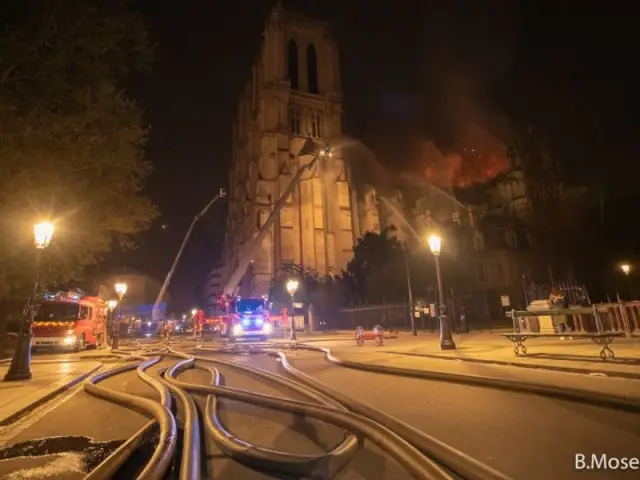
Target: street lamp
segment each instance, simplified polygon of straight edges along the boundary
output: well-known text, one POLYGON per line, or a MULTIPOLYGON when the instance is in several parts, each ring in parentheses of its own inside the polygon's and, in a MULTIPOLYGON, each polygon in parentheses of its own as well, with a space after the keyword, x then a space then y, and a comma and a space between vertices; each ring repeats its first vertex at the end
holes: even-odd
POLYGON ((49 246, 55 229, 54 225, 52 223, 45 222, 34 225, 34 238, 36 249, 42 250, 49 246))
POLYGON ((31 352, 32 325, 34 320, 37 294, 39 286, 39 268, 41 252, 48 247, 52 239, 55 228, 53 224, 49 222, 43 222, 34 225, 34 242, 36 249, 36 255, 35 278, 33 296, 29 301, 28 310, 25 314, 17 340, 16 346, 9 370, 5 376, 3 381, 14 381, 27 380, 32 378, 32 374, 30 368, 31 352))
MULTIPOLYGON (((112 350, 117 350, 119 347, 119 340, 120 326, 119 317, 121 309, 122 300, 128 289, 127 284, 123 282, 117 282, 115 285, 115 291, 118 297, 118 314, 115 315, 115 321, 113 321, 112 344, 112 350)), ((112 317, 113 320, 113 314, 112 317)))
POLYGON ((435 260, 438 290, 438 312, 440 328, 440 346, 441 350, 447 350, 456 349, 456 346, 451 334, 451 330, 446 311, 446 307, 444 299, 444 294, 441 275, 440 258, 442 239, 438 235, 433 235, 428 238, 428 243, 435 260))
POLYGON ((630 293, 632 298, 631 299, 635 301, 636 300, 636 296, 634 286, 633 288, 633 283, 630 276, 631 269, 631 265, 629 264, 622 264, 621 267, 620 267, 623 273, 627 278, 627 280, 629 284, 630 293))
POLYGON ((110 299, 112 300, 107 301, 107 306, 109 313, 108 324, 110 327, 110 331, 111 335, 109 335, 110 339, 114 338, 113 337, 113 321, 114 315, 113 313, 118 304, 118 301, 114 299, 110 299))
POLYGON ((195 308, 194 307, 191 311, 192 318, 193 316, 194 318, 197 313, 199 311, 195 308))
POLYGON ((290 341, 297 341, 296 333, 295 324, 295 318, 294 297, 297 290, 299 286, 299 281, 295 279, 292 279, 287 282, 286 287, 287 291, 291 298, 291 308, 292 306, 291 315, 291 334, 290 341))

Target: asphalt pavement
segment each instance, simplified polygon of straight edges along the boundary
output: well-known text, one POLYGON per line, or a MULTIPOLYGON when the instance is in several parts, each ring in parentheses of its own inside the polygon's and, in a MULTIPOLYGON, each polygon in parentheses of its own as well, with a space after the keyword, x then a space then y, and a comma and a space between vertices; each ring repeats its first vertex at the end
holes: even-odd
MULTIPOLYGON (((640 416, 632 414, 531 395, 507 392, 500 390, 363 372, 333 365, 327 362, 320 353, 299 350, 288 354, 293 366, 312 376, 334 390, 387 413, 518 480, 634 478, 638 472, 579 472, 574 469, 575 454, 608 454, 614 457, 638 457, 640 450, 640 416)), ((506 367, 483 366, 483 374, 519 379, 521 374, 530 379, 532 372, 522 372, 506 367)), ((283 369, 270 357, 253 355, 243 360, 250 365, 276 372, 282 373, 283 369)), ((573 384, 577 382, 576 375, 556 372, 534 372, 547 377, 549 383, 555 383, 563 376, 573 384)), ((619 382, 634 382, 640 392, 640 383, 634 380, 609 379, 584 377, 582 381, 619 382)))
MULTIPOLYGON (((635 478, 637 472, 577 472, 574 468, 575 454, 608 454, 614 457, 638 457, 640 449, 640 416, 535 396, 492 389, 363 372, 332 365, 320 353, 300 350, 286 352, 292 364, 334 390, 392 415, 518 480, 635 478)), ((79 479, 149 420, 142 415, 88 394, 79 387, 34 412, 18 424, 0 431, 0 479, 14 480, 51 479, 79 479)), ((311 454, 328 451, 345 437, 342 430, 318 421, 223 399, 220 410, 221 422, 236 436, 252 443, 286 452, 311 454)), ((510 379, 614 391, 619 393, 640 392, 640 383, 634 380, 599 378, 554 372, 543 372, 488 365, 474 366, 435 361, 436 370, 479 368, 476 373, 510 379)), ((376 479, 402 480, 410 477, 399 465, 368 441, 339 479, 376 479)), ((205 435, 206 460, 202 478, 231 479, 269 479, 274 477, 251 470, 224 456, 205 435)), ((225 385, 264 394, 305 401, 298 393, 235 369, 212 364, 221 372, 225 385)), ((158 395, 132 371, 101 382, 102 386, 154 399, 158 395)), ((285 374, 280 363, 267 355, 227 354, 218 358, 285 374)), ((122 478, 135 478, 135 470, 146 460, 147 446, 122 471, 122 478)), ((189 370, 179 377, 184 381, 206 384, 210 381, 205 371, 189 370)), ((176 360, 168 359, 149 370, 153 375, 176 360)), ((205 397, 193 395, 202 413, 205 397)), ((193 350, 204 357, 208 352, 193 350)))
MULTIPOLYGON (((130 410, 93 397, 79 388, 3 434, 7 444, 0 446, 0 479, 12 480, 41 479, 72 480, 84 478, 86 473, 146 423, 145 417, 130 410)), ((221 400, 220 414, 221 422, 236 436, 246 441, 285 452, 315 454, 329 451, 343 440, 344 434, 342 430, 318 421, 228 400, 221 400)), ((401 467, 375 446, 366 445, 351 462, 347 471, 342 472, 337 478, 346 480, 373 479, 386 479, 401 480, 411 478, 401 467)), ((206 466, 202 478, 231 479, 262 479, 279 478, 254 471, 224 456, 210 440, 206 439, 206 466)), ((269 383, 264 380, 230 368, 218 367, 225 385, 275 396, 310 401, 299 394, 269 383)), ((133 394, 157 399, 155 391, 138 379, 134 371, 104 381, 99 385, 133 394)), ((210 380, 206 372, 192 370, 180 375, 181 380, 195 383, 208 384, 210 380)), ((135 478, 135 460, 124 466, 127 478, 135 478)), ((176 360, 166 360, 149 370, 154 374, 176 360)), ((204 411, 205 398, 195 395, 197 405, 204 411)), ((241 363, 247 362, 248 356, 240 355, 231 358, 241 363)), ((137 458, 139 467, 146 457, 141 455, 137 458)), ((177 418, 180 427, 182 418, 180 413, 177 418)), ((224 354, 223 359, 230 360, 229 356, 224 354)))

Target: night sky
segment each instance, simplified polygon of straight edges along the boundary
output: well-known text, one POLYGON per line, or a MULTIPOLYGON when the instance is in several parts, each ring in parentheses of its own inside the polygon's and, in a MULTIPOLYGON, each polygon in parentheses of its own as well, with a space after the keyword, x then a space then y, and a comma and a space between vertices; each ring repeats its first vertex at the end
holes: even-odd
MULTIPOLYGON (((561 1, 458 0, 436 1, 292 0, 283 2, 287 8, 331 22, 341 53, 346 132, 373 148, 381 162, 398 170, 414 171, 424 163, 409 147, 418 139, 431 139, 446 149, 469 114, 485 120, 490 128, 506 117, 511 125, 534 125, 545 132, 569 181, 590 184, 601 180, 606 192, 634 195, 639 157, 636 114, 638 77, 634 16, 607 3, 607 11, 597 2, 561 1), (623 165, 634 170, 618 179, 623 165)), ((248 77, 271 1, 263 0, 224 2, 185 0, 178 2, 140 0, 136 3, 148 20, 152 41, 157 44, 153 71, 133 80, 132 92, 146 111, 153 132, 147 154, 156 167, 146 189, 163 213, 151 231, 139 237, 136 251, 113 254, 106 262, 112 267, 125 265, 164 278, 193 216, 222 188, 226 187, 231 148, 231 128, 236 102, 248 77)), ((173 311, 179 312, 197 303, 197 288, 220 257, 227 205, 218 203, 197 227, 172 281, 173 311)))

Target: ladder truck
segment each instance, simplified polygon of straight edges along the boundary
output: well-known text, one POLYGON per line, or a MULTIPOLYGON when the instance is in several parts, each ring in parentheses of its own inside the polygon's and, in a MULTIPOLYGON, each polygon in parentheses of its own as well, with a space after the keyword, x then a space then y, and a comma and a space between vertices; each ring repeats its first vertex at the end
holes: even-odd
POLYGON ((313 156, 310 162, 299 167, 297 171, 282 194, 265 222, 249 241, 242 248, 237 267, 233 271, 221 292, 218 303, 224 311, 220 333, 233 341, 238 338, 258 337, 262 340, 266 340, 274 330, 275 318, 269 315, 268 299, 265 297, 251 298, 236 296, 237 290, 252 260, 258 252, 263 241, 281 210, 285 204, 287 199, 298 185, 304 173, 313 169, 320 158, 331 156, 331 150, 328 144, 320 146, 311 140, 307 140, 297 157, 307 154, 312 154, 313 156))
MULTIPOLYGON (((331 157, 331 149, 328 144, 319 144, 311 139, 307 139, 298 154, 296 160, 305 155, 312 155, 311 161, 299 167, 297 171, 278 200, 264 224, 242 248, 238 265, 232 273, 219 296, 219 305, 223 307, 224 313, 221 320, 220 333, 229 337, 232 341, 239 337, 253 337, 268 338, 273 329, 273 323, 269 314, 265 298, 249 298, 241 299, 235 294, 252 260, 258 252, 259 248, 289 196, 298 185, 304 173, 314 168, 319 159, 325 157, 331 157)), ((153 316, 155 321, 159 320, 159 306, 165 293, 178 262, 195 224, 218 199, 226 197, 226 190, 221 190, 219 194, 197 214, 190 226, 157 298, 153 308, 153 316)))

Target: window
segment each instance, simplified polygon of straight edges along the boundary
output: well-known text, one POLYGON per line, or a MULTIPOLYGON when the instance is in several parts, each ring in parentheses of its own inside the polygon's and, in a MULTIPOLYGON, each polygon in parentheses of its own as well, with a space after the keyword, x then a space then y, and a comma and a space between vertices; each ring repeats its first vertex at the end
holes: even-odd
POLYGON ((298 56, 298 49, 297 44, 294 39, 290 39, 288 45, 288 72, 291 88, 296 90, 299 89, 299 79, 298 56))
POLYGON ((292 134, 296 135, 300 135, 301 131, 301 121, 300 114, 297 108, 291 106, 289 109, 289 116, 290 130, 292 134))
POLYGON ((319 112, 314 110, 312 113, 311 124, 311 136, 314 138, 319 138, 323 136, 321 127, 322 123, 322 114, 319 112))
POLYGON ((79 307, 77 303, 67 302, 44 302, 37 306, 34 320, 39 321, 62 321, 77 320, 79 317, 79 307))
POLYGON ((316 50, 313 44, 309 44, 307 51, 307 63, 308 85, 308 92, 314 94, 318 94, 318 80, 317 57, 316 50))

